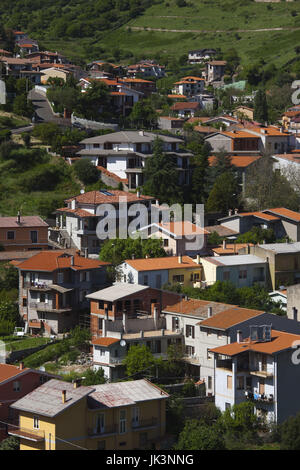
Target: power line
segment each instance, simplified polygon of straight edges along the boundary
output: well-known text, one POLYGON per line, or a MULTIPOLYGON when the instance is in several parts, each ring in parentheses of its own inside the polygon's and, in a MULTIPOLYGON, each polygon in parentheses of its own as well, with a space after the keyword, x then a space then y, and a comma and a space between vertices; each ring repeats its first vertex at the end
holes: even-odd
MULTIPOLYGON (((65 440, 56 436, 55 435, 55 440, 63 442, 68 444, 74 447, 84 450, 90 450, 88 449, 73 443, 71 441, 65 440)), ((9 423, 4 421, 0 421, 1 424, 19 429, 20 429, 20 426, 9 423)), ((45 438, 45 441, 49 441, 49 442, 51 441, 45 438)), ((28 432, 29 434, 31 430, 28 430, 28 432)), ((34 434, 34 429, 33 432, 32 430, 33 434, 34 434)))

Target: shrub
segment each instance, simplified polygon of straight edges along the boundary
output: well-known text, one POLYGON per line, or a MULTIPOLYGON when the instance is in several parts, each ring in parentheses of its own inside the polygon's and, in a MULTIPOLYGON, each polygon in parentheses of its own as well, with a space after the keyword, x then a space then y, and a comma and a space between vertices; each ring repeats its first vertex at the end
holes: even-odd
POLYGON ((99 172, 97 169, 89 160, 85 159, 79 159, 74 165, 74 170, 76 175, 85 185, 97 182, 99 178, 99 172))

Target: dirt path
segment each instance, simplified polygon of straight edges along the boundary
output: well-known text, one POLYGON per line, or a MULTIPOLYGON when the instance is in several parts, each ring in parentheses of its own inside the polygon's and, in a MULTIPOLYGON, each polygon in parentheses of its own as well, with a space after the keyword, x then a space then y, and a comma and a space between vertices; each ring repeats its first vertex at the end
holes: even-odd
POLYGON ((158 28, 142 27, 128 26, 125 28, 137 31, 147 31, 162 32, 166 32, 191 33, 230 33, 228 34, 237 33, 245 33, 260 32, 291 31, 295 31, 300 30, 300 27, 293 28, 291 27, 264 28, 262 29, 248 29, 250 30, 245 29, 225 30, 206 30, 184 29, 170 29, 158 28))

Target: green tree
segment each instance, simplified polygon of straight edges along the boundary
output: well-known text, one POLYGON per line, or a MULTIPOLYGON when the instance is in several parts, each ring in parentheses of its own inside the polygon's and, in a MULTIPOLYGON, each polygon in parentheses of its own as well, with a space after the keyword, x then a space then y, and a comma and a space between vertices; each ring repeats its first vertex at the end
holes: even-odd
POLYGON ((31 101, 27 99, 27 95, 26 94, 22 94, 16 96, 13 103, 13 112, 18 115, 29 117, 32 117, 34 113, 34 108, 31 101))
POLYGON ((295 416, 291 416, 279 426, 280 446, 280 450, 300 450, 300 412, 295 416))
POLYGON ((144 171, 145 182, 143 189, 144 194, 150 195, 159 199, 161 203, 177 203, 182 199, 178 186, 178 178, 177 163, 175 157, 163 153, 163 145, 161 140, 157 138, 154 142, 153 149, 153 155, 146 159, 146 163, 144 171))
POLYGON ((178 442, 175 446, 175 450, 213 450, 211 451, 220 450, 225 450, 225 442, 223 438, 222 434, 220 434, 219 429, 216 425, 212 425, 208 426, 204 422, 196 420, 188 420, 179 436, 178 442))
POLYGON ((218 176, 212 189, 209 195, 206 206, 206 210, 209 212, 218 212, 227 213, 229 208, 236 208, 239 204, 238 200, 239 188, 237 180, 235 176, 232 172, 226 171, 226 172, 218 176))
POLYGON ((260 123, 264 123, 268 121, 268 105, 266 95, 264 91, 260 89, 256 92, 256 93, 254 101, 254 120, 260 122, 260 123))
POLYGON ((154 371, 156 362, 154 357, 149 348, 144 345, 137 345, 135 346, 131 346, 124 360, 123 359, 123 364, 126 368, 126 374, 128 377, 141 378, 145 377, 147 375, 151 375, 154 371))
POLYGON ((166 253, 163 248, 161 239, 136 239, 129 238, 125 239, 109 239, 103 243, 99 254, 100 260, 109 262, 116 266, 122 263, 126 259, 131 259, 134 257, 135 259, 144 258, 147 256, 153 258, 166 256, 166 253))
POLYGON ((92 163, 92 162, 87 159, 80 159, 75 162, 74 166, 74 170, 76 175, 85 185, 94 183, 98 181, 99 177, 99 172, 96 167, 92 163))
POLYGON ((152 128, 157 126, 157 114, 149 98, 148 99, 140 100, 135 103, 129 116, 129 119, 133 125, 139 128, 152 128))
POLYGON ((3 451, 6 450, 10 451, 19 450, 20 446, 20 442, 19 438, 13 437, 15 436, 11 436, 6 439, 3 440, 0 444, 0 451, 3 450, 3 451))

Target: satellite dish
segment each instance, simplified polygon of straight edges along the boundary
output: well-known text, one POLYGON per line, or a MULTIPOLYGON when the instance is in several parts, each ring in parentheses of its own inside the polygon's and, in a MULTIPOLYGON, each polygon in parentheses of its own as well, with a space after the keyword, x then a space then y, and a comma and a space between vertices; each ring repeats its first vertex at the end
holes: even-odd
POLYGON ((39 370, 43 372, 47 371, 46 370, 44 366, 40 366, 42 367, 39 367, 39 370))
POLYGON ((127 346, 126 345, 126 341, 125 340, 121 340, 120 342, 120 346, 123 347, 127 346))

